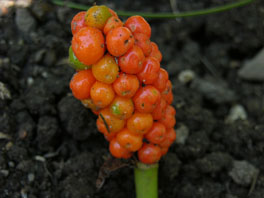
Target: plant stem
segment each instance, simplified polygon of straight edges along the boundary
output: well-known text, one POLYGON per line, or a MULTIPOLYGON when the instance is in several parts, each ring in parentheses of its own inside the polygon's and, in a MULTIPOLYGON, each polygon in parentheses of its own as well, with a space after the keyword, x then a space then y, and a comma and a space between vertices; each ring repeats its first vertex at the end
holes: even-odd
POLYGON ((136 168, 134 168, 134 176, 136 191, 136 198, 158 198, 158 163, 150 165, 148 165, 138 162, 136 168))
MULTIPOLYGON (((234 3, 230 3, 225 5, 211 8, 193 11, 189 11, 176 13, 153 13, 137 12, 121 11, 117 11, 118 16, 128 16, 139 15, 146 18, 170 19, 177 18, 188 17, 204 15, 210 14, 227 11, 228 10, 246 5, 255 1, 256 0, 241 0, 239 1, 234 3)), ((87 10, 90 6, 83 5, 67 1, 57 0, 52 0, 50 1, 56 5, 63 6, 65 6, 71 8, 82 10, 87 10)))

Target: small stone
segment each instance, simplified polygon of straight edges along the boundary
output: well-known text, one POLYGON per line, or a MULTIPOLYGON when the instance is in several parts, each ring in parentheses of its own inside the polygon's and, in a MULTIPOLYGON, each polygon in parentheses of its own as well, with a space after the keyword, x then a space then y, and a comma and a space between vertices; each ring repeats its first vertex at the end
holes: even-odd
POLYGON ((4 84, 5 83, 0 82, 0 99, 4 100, 7 99, 11 99, 11 95, 9 90, 8 90, 4 84))
POLYGON ((192 83, 191 86, 198 91, 206 98, 211 101, 218 104, 229 103, 233 102, 235 101, 237 97, 234 91, 228 88, 226 84, 224 82, 210 78, 206 79, 201 79, 195 78, 192 83))
POLYGON ((236 104, 238 105, 234 105, 230 110, 229 114, 226 119, 225 121, 228 123, 232 123, 236 121, 237 120, 246 120, 247 118, 247 114, 245 109, 242 105, 236 104))
POLYGON ((178 76, 179 81, 184 84, 191 82, 195 77, 195 73, 191 70, 183 70, 185 71, 181 71, 178 76))
POLYGON ((189 128, 187 126, 183 125, 180 126, 180 127, 176 129, 176 131, 177 137, 175 141, 177 144, 181 144, 184 145, 189 135, 189 128))
POLYGON ((19 8, 16 10, 16 14, 15 21, 17 26, 19 30, 25 33, 29 33, 30 31, 35 30, 36 26, 36 21, 27 9, 23 8, 19 8))
POLYGON ((9 175, 9 171, 7 170, 0 170, 0 173, 5 177, 7 177, 9 175))
POLYGON ((15 167, 15 163, 13 161, 9 161, 8 164, 8 165, 10 168, 14 168, 15 167))
POLYGON ((259 81, 264 81, 264 47, 254 58, 245 63, 241 69, 238 72, 239 77, 246 80, 259 81))
POLYGON ((255 177, 256 177, 259 172, 259 170, 253 166, 253 165, 246 161, 234 161, 233 163, 233 167, 231 171, 230 170, 229 175, 233 180, 234 182, 243 186, 247 186, 251 184, 254 178, 255 177))
POLYGON ((29 182, 33 182, 35 178, 35 175, 33 173, 29 173, 28 176, 28 180, 29 182))

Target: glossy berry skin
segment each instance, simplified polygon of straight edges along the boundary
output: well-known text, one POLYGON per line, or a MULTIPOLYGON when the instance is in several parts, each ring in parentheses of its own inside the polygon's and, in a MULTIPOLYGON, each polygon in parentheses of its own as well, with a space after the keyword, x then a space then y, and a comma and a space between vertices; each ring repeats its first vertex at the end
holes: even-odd
POLYGON ((150 55, 152 49, 150 40, 145 34, 137 33, 138 34, 133 34, 135 39, 135 45, 136 45, 141 48, 143 52, 146 57, 150 55))
POLYGON ((100 132, 107 136, 112 137, 110 136, 114 137, 118 131, 119 132, 122 128, 123 129, 125 124, 124 120, 121 120, 112 115, 109 108, 105 108, 100 111, 97 121, 97 127, 100 132), (108 126, 108 128, 106 127, 108 126), (106 125, 107 123, 107 126, 106 125))
POLYGON ((95 78, 99 81, 104 83, 109 84, 113 83, 116 79, 118 75, 119 71, 118 65, 117 65, 114 57, 109 54, 107 54, 101 58, 98 62, 92 65, 92 72, 95 78))
POLYGON ((155 58, 151 57, 147 57, 144 62, 142 71, 137 74, 139 80, 145 84, 152 84, 156 82, 159 76, 160 66, 160 64, 155 58))
POLYGON ((151 42, 151 53, 149 55, 150 57, 154 57, 155 58, 160 62, 162 61, 162 55, 156 43, 155 42, 151 42))
POLYGON ((166 128, 171 128, 175 126, 176 122, 175 116, 173 115, 167 114, 165 112, 161 119, 157 120, 166 126, 166 128))
POLYGON ((88 66, 80 62, 75 55, 73 51, 71 46, 70 45, 69 52, 69 57, 70 67, 71 65, 74 69, 79 70, 90 69, 91 67, 92 66, 88 66))
POLYGON ((90 90, 92 86, 95 82, 95 79, 92 74, 91 70, 82 70, 78 72, 74 74, 74 75, 70 82, 70 89, 71 89, 74 96, 76 98, 80 100, 87 99, 90 97, 90 90))
POLYGON ((103 30, 103 31, 106 36, 109 31, 118 27, 122 27, 123 26, 123 22, 116 16, 113 16, 109 18, 106 23, 103 30))
POLYGON ((139 89, 133 98, 134 103, 135 107, 136 110, 143 113, 152 113, 158 104, 161 98, 160 92, 153 86, 151 85, 147 85, 147 86, 139 88, 139 89))
POLYGON ((85 22, 87 26, 98 28, 98 29, 103 30, 104 27, 106 22, 112 15, 108 7, 107 7, 103 5, 101 6, 93 6, 87 10, 85 17, 85 22))
POLYGON ((85 16, 86 12, 84 11, 77 13, 73 18, 71 22, 71 30, 73 35, 77 33, 81 28, 86 27, 85 20, 85 16))
POLYGON ((124 55, 134 44, 134 38, 132 34, 128 28, 124 27, 119 27, 112 29, 106 36, 106 43, 108 51, 111 55, 118 57, 124 55))
POLYGON ((169 78, 168 73, 165 69, 161 68, 160 69, 158 73, 158 77, 156 81, 155 81, 153 85, 162 93, 165 90, 167 82, 169 78))
POLYGON ((134 111, 134 105, 132 99, 118 96, 117 97, 116 96, 110 106, 110 110, 113 115, 118 118, 124 120, 130 118, 134 111))
POLYGON ((134 95, 137 91, 139 87, 139 81, 137 77, 138 76, 122 73, 121 72, 119 76, 113 84, 113 87, 116 94, 123 97, 130 98, 134 96, 134 95))
POLYGON ((170 147, 174 142, 176 138, 176 133, 174 129, 175 128, 169 128, 171 129, 167 129, 164 140, 158 145, 161 147, 170 147))
POLYGON ((120 57, 119 56, 118 63, 119 64, 121 71, 122 71, 128 74, 136 74, 140 72, 143 68, 143 63, 145 59, 144 53, 143 52, 140 47, 139 47, 135 45, 127 51, 127 53, 120 57))
POLYGON ((166 84, 166 86, 164 90, 161 94, 161 97, 165 99, 168 104, 171 104, 173 100, 172 88, 172 84, 170 80, 168 80, 166 84))
POLYGON ((166 99, 161 98, 160 102, 159 102, 153 111, 152 114, 154 120, 158 120, 161 119, 164 114, 167 104, 165 100, 166 99))
POLYGON ((112 155, 113 156, 117 158, 122 158, 127 159, 131 157, 132 156, 132 152, 131 152, 127 149, 121 146, 118 142, 116 138, 115 138, 110 141, 109 148, 110 152, 112 155))
POLYGON ((96 81, 91 88, 90 95, 91 93, 91 99, 92 99, 94 104, 99 108, 103 108, 107 106, 111 103, 114 98, 115 94, 113 89, 112 86, 98 81, 96 81))
POLYGON ((146 133, 144 137, 151 143, 155 144, 159 144, 160 143, 164 140, 166 132, 166 128, 163 124, 158 122, 154 122, 150 130, 146 133))
POLYGON ((176 112, 174 108, 170 105, 167 105, 165 109, 161 119, 159 121, 165 125, 167 129, 168 128, 173 128, 176 123, 176 117, 175 119, 176 112))
POLYGON ((160 147, 156 146, 152 144, 143 143, 145 144, 139 149, 138 153, 138 157, 141 162, 147 164, 152 164, 156 163, 160 160, 161 156, 161 151, 160 147))
POLYGON ((126 27, 130 29, 133 34, 137 33, 141 33, 145 34, 149 39, 151 36, 151 28, 147 21, 142 17, 140 16, 132 16, 128 18, 124 25, 126 27))
POLYGON ((105 42, 104 37, 101 31, 95 28, 91 27, 85 27, 81 29, 73 36, 72 43, 72 49, 75 55, 78 59, 81 62, 86 65, 90 65, 95 63, 104 55, 105 49, 105 42))
POLYGON ((130 151, 136 152, 134 151, 136 151, 141 147, 143 143, 142 138, 143 140, 142 136, 138 135, 135 134, 131 132, 126 128, 125 128, 119 132, 116 137, 119 144, 130 151))
POLYGON ((143 135, 147 133, 148 131, 152 126, 153 122, 153 119, 151 115, 152 114, 144 113, 135 112, 127 121, 127 128, 132 132, 138 135, 143 135))

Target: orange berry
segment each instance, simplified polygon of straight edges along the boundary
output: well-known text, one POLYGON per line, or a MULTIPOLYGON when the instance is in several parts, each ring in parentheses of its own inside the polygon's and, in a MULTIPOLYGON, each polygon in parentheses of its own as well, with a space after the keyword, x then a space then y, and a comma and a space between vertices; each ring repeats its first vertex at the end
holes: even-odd
POLYGON ((173 112, 176 112, 174 108, 169 105, 167 105, 165 109, 164 113, 161 119, 159 119, 159 123, 160 122, 166 126, 166 128, 170 128, 174 127, 175 123, 176 125, 175 113, 173 112))
POLYGON ((86 27, 85 20, 85 16, 86 12, 84 11, 77 13, 73 18, 71 22, 71 30, 73 35, 78 32, 81 28, 86 27))
POLYGON ((152 127, 153 121, 152 115, 147 113, 143 113, 135 112, 127 121, 127 128, 132 132, 139 135, 143 135, 148 132, 148 130, 152 127))
POLYGON ((114 57, 109 54, 106 54, 105 56, 101 58, 98 62, 92 65, 92 72, 95 78, 99 81, 104 83, 109 84, 113 83, 116 79, 118 75, 119 71, 119 68, 116 62, 114 57))
POLYGON ((103 5, 101 6, 93 6, 87 10, 85 18, 85 22, 87 26, 98 28, 98 29, 103 30, 104 27, 106 22, 112 15, 108 7, 107 7, 103 5))
POLYGON ((176 120, 174 116, 168 115, 164 115, 164 117, 159 120, 157 120, 166 126, 166 128, 170 128, 175 126, 176 122, 176 120))
POLYGON ((95 28, 91 27, 85 27, 81 29, 73 36, 72 43, 72 49, 74 53, 78 60, 86 65, 90 65, 95 63, 103 56, 105 51, 105 47, 104 43, 105 43, 104 37, 101 31, 95 28))
POLYGON ((143 64, 143 68, 137 75, 140 81, 144 83, 145 84, 153 84, 158 79, 159 75, 160 67, 160 63, 155 58, 151 57, 147 57, 144 62, 143 64))
POLYGON ((109 146, 110 153, 115 157, 118 158, 122 158, 127 159, 131 157, 132 156, 132 152, 131 152, 127 149, 121 146, 118 142, 116 138, 115 138, 111 140, 109 146))
POLYGON ((124 128, 125 122, 126 121, 117 118, 113 115, 111 113, 109 108, 104 108, 106 109, 102 109, 100 112, 96 123, 97 125, 98 130, 105 135, 111 137, 115 136, 117 132, 124 128))
POLYGON ((158 145, 161 147, 170 147, 174 142, 176 138, 176 133, 174 129, 175 128, 169 128, 171 129, 167 129, 167 131, 166 131, 164 140, 158 145))
POLYGON ((148 36, 149 39, 151 36, 151 28, 147 21, 142 17, 140 16, 132 16, 128 18, 124 25, 126 27, 130 29, 133 34, 138 33, 142 33, 148 36))
POLYGON ((169 75, 168 77, 168 73, 165 69, 161 68, 160 69, 158 73, 158 77, 156 81, 155 81, 153 85, 161 92, 163 92, 165 90, 167 81, 168 81, 169 75))
POLYGON ((164 139, 165 138, 166 128, 163 124, 158 122, 154 122, 151 128, 144 136, 150 143, 157 144, 161 143, 164 139))
POLYGON ((162 59, 162 55, 156 43, 152 42, 151 43, 151 53, 148 55, 151 57, 153 57, 156 58, 160 63, 162 59))
POLYGON ((119 65, 121 70, 122 71, 129 74, 136 74, 141 71, 143 67, 143 63, 145 59, 145 57, 140 47, 139 47, 135 45, 127 51, 127 53, 122 56, 119 57, 118 62, 119 65))
POLYGON ((169 149, 169 147, 160 147, 162 156, 166 155, 169 149))
POLYGON ((141 147, 143 143, 143 139, 142 136, 138 135, 135 134, 131 132, 126 128, 125 128, 117 134, 117 137, 116 137, 119 144, 130 151, 136 152, 134 151, 136 151, 141 147))
POLYGON ((94 104, 99 108, 103 108, 107 106, 111 103, 114 98, 115 95, 112 86, 98 81, 96 81, 91 88, 90 95, 91 93, 91 99, 92 99, 94 104))
POLYGON ((150 55, 152 49, 151 44, 149 37, 148 38, 145 34, 139 33, 135 34, 133 34, 135 39, 135 45, 139 46, 142 50, 144 54, 146 57, 150 55))
POLYGON ((134 38, 132 34, 128 28, 124 27, 119 27, 112 29, 106 36, 106 42, 107 48, 110 54, 118 57, 124 55, 134 44, 134 38))
POLYGON ((166 99, 161 98, 160 102, 159 102, 153 111, 152 114, 154 120, 157 120, 161 119, 165 111, 167 104, 165 100, 166 99))
POLYGON ((161 157, 161 151, 160 147, 156 146, 152 144, 150 144, 144 143, 142 147, 139 149, 138 153, 138 157, 141 162, 147 164, 151 164, 155 163, 159 161, 161 157))
POLYGON ((172 88, 172 84, 170 80, 169 79, 166 83, 166 87, 165 88, 161 94, 161 97, 165 99, 168 104, 171 104, 173 100, 172 88))
POLYGON ((74 74, 74 75, 70 82, 70 89, 71 89, 74 96, 76 98, 80 100, 86 99, 90 97, 90 90, 95 81, 95 79, 92 74, 91 70, 82 70, 78 72, 74 74))
POLYGON ((137 90, 138 90, 139 86, 139 81, 137 77, 138 76, 123 73, 122 72, 113 84, 113 87, 117 95, 124 97, 129 98, 133 97, 137 90))
POLYGON ((118 118, 124 120, 130 118, 134 111, 134 105, 132 99, 128 98, 124 98, 124 97, 117 96, 113 101, 110 106, 111 113, 118 118))
POLYGON ((118 27, 122 27, 123 26, 123 22, 116 16, 113 16, 109 18, 106 23, 103 30, 103 31, 106 36, 108 32, 113 29, 118 27))
POLYGON ((143 113, 151 113, 156 107, 158 105, 161 98, 160 92, 153 86, 149 85, 147 85, 147 86, 139 88, 139 89, 133 98, 133 100, 135 107, 136 110, 143 113))

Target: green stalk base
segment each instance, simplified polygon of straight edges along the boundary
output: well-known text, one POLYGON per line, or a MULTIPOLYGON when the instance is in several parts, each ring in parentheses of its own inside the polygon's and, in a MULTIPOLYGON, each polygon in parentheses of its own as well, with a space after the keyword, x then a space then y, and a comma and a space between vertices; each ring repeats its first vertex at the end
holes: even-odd
POLYGON ((134 168, 134 175, 136 191, 136 198, 158 198, 158 163, 150 165, 148 165, 138 162, 136 168, 134 168))

